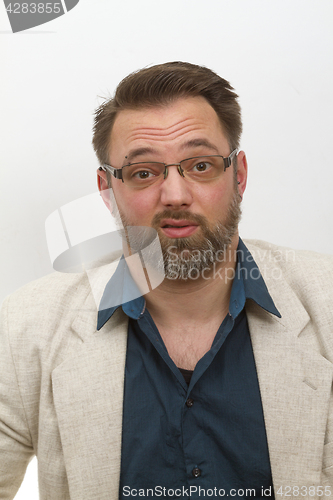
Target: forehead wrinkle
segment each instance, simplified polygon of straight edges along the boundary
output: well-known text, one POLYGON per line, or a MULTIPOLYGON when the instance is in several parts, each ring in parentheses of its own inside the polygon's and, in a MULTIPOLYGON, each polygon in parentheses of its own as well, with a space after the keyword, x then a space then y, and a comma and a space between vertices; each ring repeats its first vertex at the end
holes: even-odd
POLYGON ((142 139, 145 140, 153 139, 155 141, 166 141, 171 140, 174 138, 182 137, 184 135, 192 131, 196 131, 201 130, 200 126, 189 125, 185 127, 181 127, 176 130, 171 131, 163 134, 152 129, 148 132, 149 129, 141 129, 140 131, 134 132, 127 138, 131 141, 142 139), (143 131, 147 130, 147 132, 143 131))
POLYGON ((198 120, 194 117, 190 117, 181 120, 168 126, 160 126, 158 125, 150 127, 146 127, 141 125, 141 123, 138 124, 141 130, 155 130, 159 132, 163 131, 163 130, 167 131, 171 129, 179 127, 186 126, 185 124, 188 122, 194 122, 194 123, 198 120))
POLYGON ((168 126, 160 126, 159 123, 155 125, 149 126, 139 123, 130 130, 130 135, 128 136, 128 140, 135 140, 139 138, 148 139, 150 138, 155 139, 165 140, 171 139, 178 134, 181 136, 184 133, 194 130, 203 125, 200 120, 195 117, 189 117, 172 124, 168 126), (183 133, 179 134, 180 130, 183 133))
POLYGON ((199 120, 195 117, 191 117, 191 116, 187 118, 183 118, 183 119, 169 125, 164 126, 159 123, 155 125, 149 126, 142 125, 141 122, 138 122, 137 127, 141 130, 155 130, 158 132, 162 132, 163 130, 167 131, 171 129, 179 127, 180 128, 184 126, 188 126, 187 123, 188 122, 196 123, 199 120))

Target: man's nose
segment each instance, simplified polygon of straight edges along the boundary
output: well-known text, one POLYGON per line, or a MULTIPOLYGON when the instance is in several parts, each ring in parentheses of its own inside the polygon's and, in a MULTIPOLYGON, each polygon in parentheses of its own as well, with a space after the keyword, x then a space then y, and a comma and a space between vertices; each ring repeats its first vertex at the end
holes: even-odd
POLYGON ((165 177, 161 185, 161 202, 166 206, 189 206, 193 200, 191 188, 191 183, 189 183, 187 179, 183 177, 182 172, 178 165, 178 164, 167 165, 165 177))

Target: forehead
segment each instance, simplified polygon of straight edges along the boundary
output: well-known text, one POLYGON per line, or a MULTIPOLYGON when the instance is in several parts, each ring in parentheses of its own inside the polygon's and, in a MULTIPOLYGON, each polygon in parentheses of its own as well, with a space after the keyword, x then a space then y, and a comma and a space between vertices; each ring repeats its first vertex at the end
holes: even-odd
POLYGON ((202 139, 214 144, 222 152, 229 145, 217 115, 215 111, 203 97, 180 98, 167 105, 158 107, 121 111, 116 118, 110 137, 110 153, 113 157, 121 155, 125 156, 134 148, 147 148, 162 154, 170 147, 177 147, 181 149, 182 145, 198 139, 202 139))

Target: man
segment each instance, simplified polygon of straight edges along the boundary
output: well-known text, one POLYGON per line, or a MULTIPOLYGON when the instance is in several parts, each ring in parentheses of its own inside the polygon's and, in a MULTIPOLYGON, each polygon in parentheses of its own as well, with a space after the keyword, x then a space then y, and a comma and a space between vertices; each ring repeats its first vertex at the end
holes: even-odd
MULTIPOLYGON (((2 311, 0 398, 0 498, 13 499, 31 455, 38 456, 40 494, 42 499, 110 499, 140 496, 180 498, 208 496, 250 497, 331 496, 333 483, 332 361, 332 259, 308 252, 295 252, 261 242, 244 243, 238 236, 240 205, 246 185, 247 164, 244 152, 238 151, 241 126, 238 98, 228 83, 206 68, 179 62, 158 65, 128 76, 118 87, 115 97, 97 109, 93 143, 101 165, 97 175, 100 192, 109 210, 120 219, 126 231, 128 227, 151 227, 157 232, 163 252, 165 279, 148 293, 115 305, 114 294, 118 284, 117 269, 108 282, 97 311, 88 281, 84 276, 55 274, 21 289, 6 300, 2 311)), ((135 271, 127 269, 123 282, 123 298, 136 284, 135 271)), ((130 243, 129 254, 139 251, 136 241, 130 243)), ((154 270, 148 261, 145 270, 147 277, 154 270)))

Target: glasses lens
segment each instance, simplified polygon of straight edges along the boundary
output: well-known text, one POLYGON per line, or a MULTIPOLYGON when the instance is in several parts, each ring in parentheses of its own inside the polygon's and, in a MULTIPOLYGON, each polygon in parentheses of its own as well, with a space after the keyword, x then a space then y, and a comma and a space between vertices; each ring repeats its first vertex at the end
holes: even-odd
POLYGON ((204 157, 197 157, 184 160, 181 163, 181 167, 184 171, 185 176, 193 180, 198 181, 212 180, 220 176, 224 170, 223 158, 219 156, 208 156, 204 157))
POLYGON ((124 182, 133 187, 144 187, 152 184, 158 180, 162 175, 164 173, 165 167, 163 163, 143 162, 133 164, 123 167, 122 171, 123 177, 124 182))

